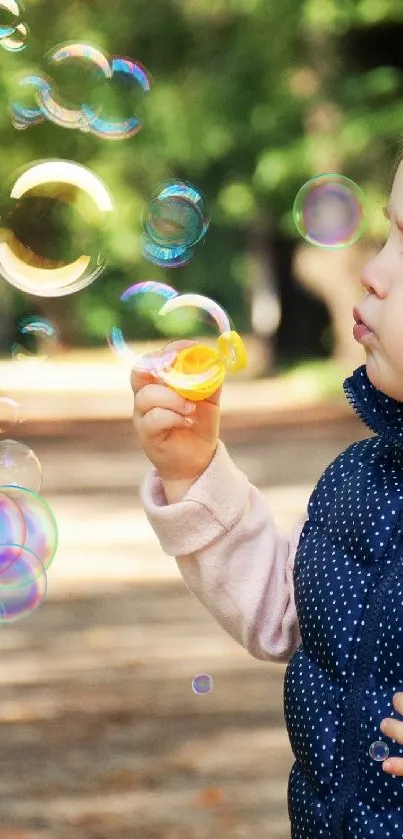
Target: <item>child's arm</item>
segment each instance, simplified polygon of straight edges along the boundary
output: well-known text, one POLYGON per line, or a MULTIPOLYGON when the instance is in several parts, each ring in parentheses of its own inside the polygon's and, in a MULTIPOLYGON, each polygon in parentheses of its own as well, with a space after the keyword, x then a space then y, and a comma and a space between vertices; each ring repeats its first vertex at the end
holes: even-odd
POLYGON ((140 492, 146 514, 165 552, 176 557, 179 569, 188 587, 206 607, 222 627, 256 659, 286 661, 301 643, 293 591, 293 563, 303 521, 298 522, 291 537, 277 533, 268 507, 261 493, 233 463, 222 441, 218 445, 212 461, 197 481, 188 488, 185 483, 176 489, 171 485, 165 494, 164 485, 155 468, 146 479, 140 492))

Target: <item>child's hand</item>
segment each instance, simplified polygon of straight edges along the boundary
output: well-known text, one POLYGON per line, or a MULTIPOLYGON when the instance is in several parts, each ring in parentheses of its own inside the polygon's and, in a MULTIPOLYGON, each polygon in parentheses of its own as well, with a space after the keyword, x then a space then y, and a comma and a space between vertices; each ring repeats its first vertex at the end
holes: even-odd
MULTIPOLYGON (((386 718, 381 721, 380 728, 383 734, 400 744, 403 745, 403 722, 392 718, 386 718)), ((394 775, 403 777, 403 758, 390 757, 382 763, 383 770, 394 775)), ((399 714, 403 715, 403 692, 398 692, 393 697, 393 704, 394 708, 399 714)))
MULTIPOLYGON (((134 404, 133 423, 143 450, 158 471, 161 478, 168 481, 185 480, 195 481, 205 470, 213 457, 217 444, 219 429, 219 403, 221 388, 209 398, 196 403, 190 402, 150 374, 140 374, 132 370, 131 383, 134 394, 134 404)), ((179 350, 192 343, 179 341, 169 346, 179 350)))

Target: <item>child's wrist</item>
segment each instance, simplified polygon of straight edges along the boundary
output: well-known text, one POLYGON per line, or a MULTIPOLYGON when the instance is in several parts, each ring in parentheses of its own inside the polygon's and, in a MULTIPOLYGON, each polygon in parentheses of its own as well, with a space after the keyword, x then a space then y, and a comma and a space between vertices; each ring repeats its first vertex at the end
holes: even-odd
POLYGON ((184 498, 191 487, 197 481, 199 476, 197 476, 191 479, 171 479, 161 478, 162 483, 166 499, 168 504, 178 503, 180 501, 184 498))

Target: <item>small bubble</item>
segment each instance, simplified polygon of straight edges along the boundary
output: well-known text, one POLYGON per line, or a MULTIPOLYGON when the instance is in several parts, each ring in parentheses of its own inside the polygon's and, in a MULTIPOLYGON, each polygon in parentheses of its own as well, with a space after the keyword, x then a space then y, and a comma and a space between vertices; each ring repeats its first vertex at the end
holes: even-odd
POLYGON ((356 242, 362 235, 367 222, 367 215, 366 198, 360 187, 354 182, 345 176, 334 174, 323 174, 308 181, 299 191, 295 199, 293 210, 294 222, 299 233, 306 241, 318 247, 330 249, 338 249, 350 246, 356 242))
POLYGON ((192 683, 192 689, 194 693, 199 695, 209 693, 213 688, 213 681, 212 677, 208 674, 199 674, 193 678, 192 683))
POLYGON ((369 754, 372 759, 380 762, 385 761, 389 754, 389 749, 386 743, 382 741, 376 741, 371 744, 369 750, 369 754))

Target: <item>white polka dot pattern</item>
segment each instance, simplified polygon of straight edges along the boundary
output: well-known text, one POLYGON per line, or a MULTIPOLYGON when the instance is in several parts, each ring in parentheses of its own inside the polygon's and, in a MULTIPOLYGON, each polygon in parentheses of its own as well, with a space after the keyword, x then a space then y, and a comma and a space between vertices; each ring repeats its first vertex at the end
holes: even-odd
POLYGON ((392 695, 403 688, 403 405, 377 391, 369 381, 363 365, 344 384, 347 396, 358 415, 377 435, 351 445, 325 470, 310 498, 307 521, 302 531, 294 565, 294 586, 302 643, 287 667, 284 691, 285 718, 295 761, 289 780, 288 801, 293 839, 386 839, 403 839, 403 778, 388 775, 382 771, 382 763, 370 756, 371 744, 379 740, 386 742, 391 756, 403 756, 403 748, 380 733, 379 723, 386 716, 398 716, 392 706, 392 695))

